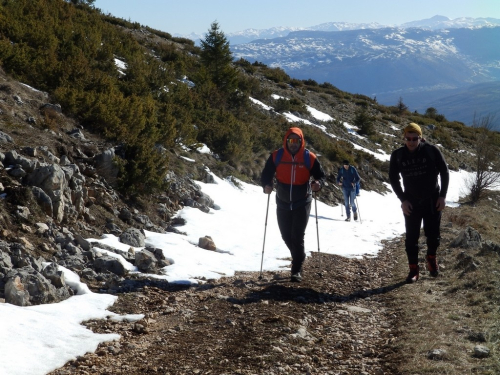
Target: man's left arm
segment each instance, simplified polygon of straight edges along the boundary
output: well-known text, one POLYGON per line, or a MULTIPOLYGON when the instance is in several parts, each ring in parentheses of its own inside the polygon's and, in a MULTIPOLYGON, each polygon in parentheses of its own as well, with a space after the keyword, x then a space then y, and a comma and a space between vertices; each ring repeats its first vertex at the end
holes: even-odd
POLYGON ((359 181, 360 183, 360 176, 356 168, 352 167, 354 168, 354 182, 356 185, 359 181))
POLYGON ((449 170, 446 162, 443 155, 440 150, 436 147, 437 154, 436 165, 439 172, 441 182, 440 197, 446 197, 449 185, 449 170))
POLYGON ((325 174, 321 165, 318 160, 319 159, 315 159, 311 169, 310 173, 314 180, 314 181, 311 185, 311 187, 313 191, 319 191, 322 187, 324 184, 325 174))
POLYGON ((435 146, 437 153, 436 165, 439 172, 441 183, 441 187, 439 197, 436 203, 436 210, 441 211, 445 208, 446 202, 446 197, 449 185, 449 170, 446 162, 443 155, 439 149, 435 146))

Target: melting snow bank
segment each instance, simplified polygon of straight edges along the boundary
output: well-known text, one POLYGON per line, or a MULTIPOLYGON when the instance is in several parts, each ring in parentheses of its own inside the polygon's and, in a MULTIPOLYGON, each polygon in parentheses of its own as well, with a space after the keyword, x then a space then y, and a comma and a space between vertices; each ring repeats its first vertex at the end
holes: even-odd
POLYGON ((0 330, 2 337, 9 339, 0 340, 0 346, 2 374, 17 375, 25 375, 46 374, 62 366, 69 361, 90 352, 94 352, 100 343, 120 339, 119 334, 102 334, 94 333, 80 323, 93 319, 113 319, 135 321, 143 318, 142 315, 121 316, 106 310, 116 301, 117 297, 106 294, 98 294, 91 292, 85 284, 81 283, 78 275, 63 267, 58 267, 64 272, 66 283, 77 291, 77 295, 57 304, 49 304, 25 307, 21 307, 5 303, 0 304, 0 330))

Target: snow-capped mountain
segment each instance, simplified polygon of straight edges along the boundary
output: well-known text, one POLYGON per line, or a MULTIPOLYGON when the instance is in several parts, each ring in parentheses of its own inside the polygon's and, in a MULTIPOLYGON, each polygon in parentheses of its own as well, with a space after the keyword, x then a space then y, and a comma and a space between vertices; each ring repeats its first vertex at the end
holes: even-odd
MULTIPOLYGON (((226 38, 232 46, 239 44, 248 43, 255 40, 262 39, 272 39, 286 36, 291 32, 306 30, 319 31, 339 31, 365 29, 373 29, 387 27, 376 23, 364 23, 331 22, 309 27, 274 27, 267 29, 255 29, 253 28, 231 33, 225 33, 226 38)), ((200 40, 204 38, 204 34, 192 33, 188 35, 184 35, 176 34, 176 36, 181 36, 195 41, 198 45, 200 40)))
MULTIPOLYGON (((296 27, 274 27, 267 29, 248 29, 232 33, 226 33, 225 36, 232 46, 233 45, 250 42, 257 39, 267 39, 285 36, 294 31, 304 30, 306 28, 296 27)), ((199 41, 203 39, 206 33, 202 34, 192 33, 188 35, 173 34, 176 36, 179 36, 194 40, 196 44, 199 44, 199 41)))
MULTIPOLYGON (((376 22, 366 23, 334 22, 330 22, 308 27, 274 27, 267 29, 256 29, 252 28, 236 32, 228 33, 224 33, 231 45, 247 43, 259 39, 270 39, 274 38, 285 37, 291 32, 304 30, 317 31, 341 31, 354 30, 377 29, 390 27, 407 28, 421 28, 433 30, 456 28, 473 28, 489 26, 500 26, 500 20, 492 18, 476 18, 464 17, 453 19, 443 16, 437 15, 431 18, 404 23, 400 25, 384 25, 376 22)), ((198 44, 200 39, 203 39, 205 34, 200 34, 192 33, 188 35, 175 34, 175 36, 185 37, 193 40, 198 44)))
POLYGON ((414 101, 406 104, 414 108, 419 107, 435 93, 446 95, 446 91, 484 82, 500 81, 500 49, 497 44, 500 39, 500 20, 463 18, 452 20, 438 15, 428 20, 415 21, 399 27, 389 27, 327 31, 303 30, 290 32, 287 36, 270 39, 261 39, 248 43, 231 46, 235 58, 243 58, 251 62, 258 61, 273 67, 281 67, 292 77, 300 79, 313 79, 319 83, 328 82, 345 91, 377 97, 378 101, 383 104, 394 105, 400 96, 404 98, 407 93, 414 101))
POLYGON ((341 31, 352 30, 373 29, 386 27, 377 23, 365 23, 361 24, 357 23, 337 22, 329 22, 310 27, 301 28, 295 27, 275 27, 268 29, 248 29, 240 32, 228 33, 226 36, 231 45, 234 45, 246 43, 259 39, 269 39, 283 37, 287 36, 291 32, 307 30, 316 31, 341 31))
POLYGON ((433 87, 455 87, 470 83, 486 82, 500 79, 500 48, 491 48, 495 40, 500 40, 500 26, 476 29, 452 29, 435 31, 415 28, 406 29, 396 28, 353 30, 338 32, 311 31, 307 30, 291 32, 285 38, 263 39, 231 47, 235 58, 243 58, 251 62, 260 61, 272 67, 280 67, 295 78, 304 79, 314 79, 320 83, 329 82, 346 91, 373 94, 410 88, 429 89, 433 87))
POLYGON ((456 28, 475 28, 489 26, 500 26, 500 20, 492 18, 476 18, 464 17, 453 19, 453 20, 446 17, 437 15, 429 19, 427 19, 405 23, 400 25, 401 28, 411 28, 415 27, 420 28, 427 28, 433 30, 456 28))
POLYGON ((248 29, 241 31, 232 33, 228 33, 226 36, 231 45, 246 43, 259 39, 269 39, 286 36, 291 32, 303 30, 307 28, 295 27, 274 27, 267 29, 248 29))

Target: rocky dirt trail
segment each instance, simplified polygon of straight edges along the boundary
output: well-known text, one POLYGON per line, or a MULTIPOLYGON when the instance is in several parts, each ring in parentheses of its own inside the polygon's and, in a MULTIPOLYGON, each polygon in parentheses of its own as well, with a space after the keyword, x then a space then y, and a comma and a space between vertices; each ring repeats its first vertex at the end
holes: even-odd
POLYGON ((120 341, 101 344, 95 353, 85 355, 55 371, 51 375, 74 374, 386 374, 395 373, 387 359, 393 355, 392 343, 397 333, 393 330, 395 316, 384 301, 390 292, 406 284, 392 282, 393 251, 401 251, 388 243, 378 256, 353 259, 332 255, 315 253, 305 261, 303 282, 291 284, 288 271, 265 273, 260 281, 258 273, 240 273, 233 277, 209 281, 203 285, 190 287, 149 280, 133 280, 130 293, 122 293, 112 310, 123 314, 138 313, 145 314, 145 318, 138 322, 91 321, 85 324, 96 332, 118 332, 121 336, 120 341))
MULTIPOLYGON (((466 219, 475 208, 464 207, 459 209, 446 209, 439 257, 441 268, 440 275, 434 279, 424 268, 424 250, 420 253, 421 278, 416 284, 406 285, 407 266, 403 235, 383 243, 383 249, 375 256, 356 259, 315 252, 305 262, 302 283, 290 283, 288 270, 264 273, 261 280, 258 273, 238 273, 233 277, 209 280, 205 284, 191 287, 152 279, 128 279, 111 310, 120 314, 144 314, 145 318, 136 322, 92 321, 84 323, 95 332, 121 334, 120 340, 101 344, 95 352, 82 356, 50 374, 54 375, 73 374, 326 374, 346 375, 413 374, 499 374, 498 355, 500 328, 498 319, 500 246, 453 247, 452 243, 464 233, 463 226, 452 223, 459 218, 466 225, 466 219), (478 357, 475 352, 478 345, 491 348, 491 356, 478 357), (443 353, 438 359, 431 353, 443 353)), ((497 211, 481 216, 470 216, 497 243, 498 227, 488 228, 488 220, 498 223, 497 211)), ((425 237, 421 236, 420 245, 425 249, 425 237)), ((89 286, 97 292, 98 286, 89 286)))

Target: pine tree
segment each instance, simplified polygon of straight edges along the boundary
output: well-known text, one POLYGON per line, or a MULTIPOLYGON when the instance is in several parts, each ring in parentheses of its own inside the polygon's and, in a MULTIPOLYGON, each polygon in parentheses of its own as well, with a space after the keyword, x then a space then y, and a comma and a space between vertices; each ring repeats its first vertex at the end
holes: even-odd
POLYGON ((371 135, 375 133, 374 127, 373 122, 374 124, 375 119, 374 117, 369 115, 367 111, 363 109, 361 109, 357 111, 354 123, 359 129, 358 133, 361 135, 371 135))
POLYGON ((237 82, 237 71, 232 65, 233 57, 230 50, 230 46, 223 32, 221 31, 217 22, 213 22, 209 31, 206 35, 204 40, 201 40, 201 61, 207 71, 211 81, 215 84, 218 89, 228 93, 232 92, 236 88, 237 82))
POLYGON ((400 115, 402 114, 406 111, 408 110, 408 106, 403 102, 403 98, 401 97, 400 97, 396 106, 397 110, 398 108, 398 112, 400 115))

